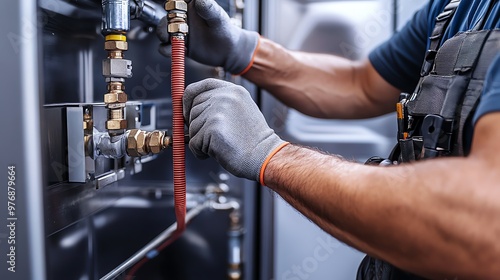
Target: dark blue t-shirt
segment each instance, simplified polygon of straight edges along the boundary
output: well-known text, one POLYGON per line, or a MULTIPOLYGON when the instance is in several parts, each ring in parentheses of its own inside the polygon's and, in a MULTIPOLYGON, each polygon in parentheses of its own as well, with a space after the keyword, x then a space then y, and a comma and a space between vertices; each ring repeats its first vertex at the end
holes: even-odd
MULTIPOLYGON (((425 53, 429 46, 429 38, 435 26, 435 19, 444 9, 451 0, 432 0, 418 11, 402 30, 396 34, 388 41, 370 53, 369 58, 374 67, 385 80, 402 91, 412 93, 419 80, 421 68, 425 53)), ((462 0, 451 22, 444 35, 442 43, 459 32, 473 29, 487 13, 491 0, 462 0)), ((481 99, 474 118, 474 124, 482 116, 488 113, 500 111, 500 53, 493 62, 490 67, 481 99)), ((500 5, 497 1, 484 25, 484 29, 491 29, 500 28, 500 5)))

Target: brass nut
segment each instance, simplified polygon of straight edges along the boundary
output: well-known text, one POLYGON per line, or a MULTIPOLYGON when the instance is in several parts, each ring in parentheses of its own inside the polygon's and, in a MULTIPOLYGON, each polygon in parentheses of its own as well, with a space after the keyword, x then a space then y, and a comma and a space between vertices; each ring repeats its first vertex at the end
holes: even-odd
POLYGON ((119 103, 126 103, 128 99, 127 96, 128 95, 124 92, 111 92, 104 95, 104 101, 106 104, 119 103))
POLYGON ((165 135, 163 139, 163 146, 164 148, 168 147, 172 144, 171 137, 167 135, 165 135))
POLYGON ((169 20, 170 19, 174 19, 176 18, 180 20, 184 19, 185 21, 187 18, 187 14, 185 13, 173 12, 171 12, 167 14, 169 20))
POLYGON ((127 139, 127 153, 129 156, 136 157, 147 155, 148 153, 146 149, 146 137, 145 132, 142 131, 137 129, 134 129, 129 132, 127 139))
POLYGON ((128 50, 128 43, 125 41, 106 41, 104 47, 105 50, 112 51, 117 50, 124 51, 128 50))
POLYGON ((109 82, 107 86, 108 91, 123 91, 125 90, 125 86, 124 83, 120 82, 109 82))
POLYGON ((127 127, 127 120, 121 120, 117 119, 119 120, 110 120, 106 121, 106 129, 111 130, 115 130, 126 129, 127 127))
POLYGON ((166 11, 170 11, 174 10, 183 11, 187 12, 188 7, 187 3, 183 0, 168 0, 165 5, 165 9, 166 11))
POLYGON ((106 104, 106 107, 109 109, 113 109, 111 110, 117 109, 121 109, 126 107, 126 103, 108 103, 110 104, 106 104))
POLYGON ((83 123, 84 130, 89 130, 93 129, 93 121, 91 120, 85 120, 83 123))
POLYGON ((153 131, 148 135, 147 142, 147 146, 149 151, 154 154, 157 154, 161 152, 163 148, 163 139, 164 135, 162 132, 158 131, 153 131))
POLYGON ((182 33, 186 34, 189 32, 189 28, 187 24, 186 23, 182 23, 174 22, 175 23, 170 23, 168 26, 168 32, 171 33, 182 33))

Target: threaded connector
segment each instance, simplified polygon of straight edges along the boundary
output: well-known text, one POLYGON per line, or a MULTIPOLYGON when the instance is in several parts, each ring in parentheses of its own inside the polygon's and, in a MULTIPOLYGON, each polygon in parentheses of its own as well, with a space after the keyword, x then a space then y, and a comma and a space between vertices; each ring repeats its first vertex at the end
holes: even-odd
POLYGON ((151 154, 159 154, 163 150, 167 148, 171 145, 171 138, 165 132, 161 131, 156 131, 148 132, 137 129, 133 129, 128 132, 127 141, 127 155, 134 157, 138 157, 145 156, 151 154))
POLYGON ((173 34, 179 34, 186 35, 189 31, 189 27, 187 23, 187 12, 188 4, 183 0, 168 0, 165 5, 165 9, 168 13, 168 33, 173 34))

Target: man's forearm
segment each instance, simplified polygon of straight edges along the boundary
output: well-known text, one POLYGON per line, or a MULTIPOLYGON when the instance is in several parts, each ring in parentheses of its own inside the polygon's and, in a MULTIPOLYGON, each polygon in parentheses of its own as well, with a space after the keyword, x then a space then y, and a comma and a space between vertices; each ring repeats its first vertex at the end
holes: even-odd
POLYGON ((498 253, 500 246, 496 245, 500 228, 497 221, 500 214, 500 208, 496 202, 500 192, 483 186, 483 190, 470 191, 479 178, 485 183, 497 184, 475 176, 484 166, 470 159, 445 159, 392 167, 377 167, 360 165, 304 148, 289 145, 274 156, 265 171, 265 183, 300 211, 332 235, 363 251, 386 260, 401 268, 435 279, 493 279, 500 273, 498 253), (491 273, 486 276, 480 273, 491 273))
POLYGON ((267 39, 261 38, 260 46, 256 53, 253 66, 244 76, 246 78, 269 91, 287 105, 311 116, 325 118, 363 118, 377 116, 392 111, 398 96, 398 90, 393 87, 383 80, 373 68, 369 61, 356 62, 332 55, 307 53, 290 51, 267 39))

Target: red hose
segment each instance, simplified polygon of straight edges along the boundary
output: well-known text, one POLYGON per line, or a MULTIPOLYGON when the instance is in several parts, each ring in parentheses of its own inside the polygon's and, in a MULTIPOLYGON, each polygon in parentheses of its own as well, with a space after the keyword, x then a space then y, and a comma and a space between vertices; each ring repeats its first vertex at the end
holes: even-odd
POLYGON ((177 231, 182 232, 185 228, 186 204, 186 187, 185 164, 184 122, 182 97, 185 89, 185 42, 183 36, 171 36, 172 50, 171 82, 172 90, 173 125, 173 172, 175 213, 177 221, 177 231))
MULTIPOLYGON (((177 229, 171 238, 168 239, 156 249, 159 252, 179 238, 186 227, 186 186, 185 163, 184 121, 183 112, 183 104, 182 100, 185 87, 185 41, 183 36, 171 36, 172 52, 172 57, 171 74, 173 122, 172 137, 173 135, 173 162, 174 204, 177 223, 177 229)), ((126 280, 134 280, 136 272, 150 259, 144 258, 134 265, 126 275, 126 280)))

